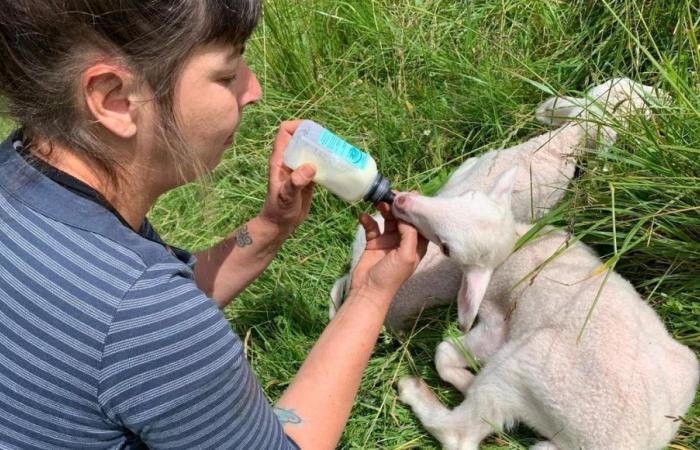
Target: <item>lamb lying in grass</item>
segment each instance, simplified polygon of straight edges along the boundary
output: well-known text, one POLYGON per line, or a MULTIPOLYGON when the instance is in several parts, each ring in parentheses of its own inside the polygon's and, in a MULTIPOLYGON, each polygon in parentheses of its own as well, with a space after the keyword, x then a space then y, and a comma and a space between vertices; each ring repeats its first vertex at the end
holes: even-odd
MULTIPOLYGON (((448 197, 462 194, 470 190, 485 191, 494 182, 496 175, 517 164, 513 206, 513 214, 518 221, 528 223, 550 211, 561 199, 575 171, 576 161, 585 149, 593 149, 599 142, 606 146, 614 143, 616 135, 612 128, 599 125, 615 119, 622 120, 629 114, 648 111, 647 101, 654 100, 654 92, 651 88, 624 78, 610 80, 594 87, 581 99, 566 97, 548 99, 537 109, 536 116, 539 121, 560 127, 511 148, 491 151, 465 161, 450 177, 436 197, 448 197), (577 117, 583 119, 576 122, 565 122, 577 117)), ((413 275, 399 290, 387 316, 386 326, 397 333, 410 327, 423 308, 451 303, 457 294, 462 273, 456 264, 443 256, 434 244, 430 244, 424 258, 413 275)), ((351 271, 337 280, 331 291, 330 317, 334 315, 350 285, 350 276, 365 245, 364 230, 358 227, 352 249, 351 271)), ((383 228, 383 219, 377 214, 375 218, 383 228)))
POLYGON ((428 431, 447 449, 477 449, 480 442, 495 430, 522 421, 548 439, 532 448, 542 449, 637 450, 665 448, 680 426, 676 419, 685 413, 693 401, 698 381, 698 363, 694 354, 686 347, 673 340, 654 311, 642 299, 630 283, 614 272, 607 272, 593 251, 564 232, 548 228, 514 251, 515 243, 532 227, 514 219, 511 207, 511 189, 518 176, 513 168, 498 179, 489 194, 471 190, 459 196, 433 198, 400 193, 393 204, 394 215, 413 224, 461 268, 463 276, 458 298, 458 319, 466 334, 459 340, 484 366, 476 377, 466 370, 465 354, 449 341, 440 343, 434 361, 440 377, 458 388, 465 396, 464 402, 451 411, 441 405, 423 381, 410 377, 399 380, 399 398, 411 407, 428 431), (478 311, 479 323, 470 330, 478 311))

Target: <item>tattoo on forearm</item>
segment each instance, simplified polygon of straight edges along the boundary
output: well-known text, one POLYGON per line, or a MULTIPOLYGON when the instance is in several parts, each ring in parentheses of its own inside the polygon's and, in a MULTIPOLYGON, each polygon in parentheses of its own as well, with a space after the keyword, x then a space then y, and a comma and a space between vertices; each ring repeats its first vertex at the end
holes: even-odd
POLYGON ((273 411, 276 415, 280 421, 283 426, 287 424, 298 425, 302 423, 302 419, 291 409, 288 410, 277 407, 273 407, 273 411))
POLYGON ((249 233, 247 225, 243 224, 234 234, 234 240, 235 246, 240 247, 245 247, 252 244, 253 242, 252 238, 249 233))

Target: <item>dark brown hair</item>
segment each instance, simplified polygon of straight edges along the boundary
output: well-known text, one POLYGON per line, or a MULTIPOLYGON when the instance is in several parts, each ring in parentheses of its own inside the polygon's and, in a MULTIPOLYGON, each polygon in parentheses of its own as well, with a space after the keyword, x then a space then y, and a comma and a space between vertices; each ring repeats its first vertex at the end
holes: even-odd
POLYGON ((26 137, 40 136, 80 153, 93 161, 115 182, 120 159, 98 139, 95 132, 98 125, 87 119, 84 100, 77 96, 80 74, 99 58, 116 60, 149 86, 155 94, 154 105, 159 119, 160 140, 167 145, 178 167, 195 162, 182 138, 174 108, 174 86, 184 61, 195 47, 215 41, 222 41, 235 45, 243 45, 253 31, 260 15, 260 0, 0 0, 0 93, 2 110, 24 128, 26 137))

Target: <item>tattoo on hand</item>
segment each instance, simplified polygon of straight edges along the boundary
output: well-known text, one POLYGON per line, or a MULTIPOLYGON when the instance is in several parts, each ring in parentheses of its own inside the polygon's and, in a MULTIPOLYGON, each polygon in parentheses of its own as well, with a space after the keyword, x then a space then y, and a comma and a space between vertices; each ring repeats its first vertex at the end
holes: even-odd
POLYGON ((289 423, 289 424, 298 425, 302 423, 302 419, 291 409, 288 410, 277 407, 273 407, 273 411, 276 415, 280 421, 283 426, 289 423))
POLYGON ((234 238, 235 246, 240 247, 244 247, 252 244, 253 242, 252 238, 249 233, 247 225, 243 224, 234 234, 234 238))

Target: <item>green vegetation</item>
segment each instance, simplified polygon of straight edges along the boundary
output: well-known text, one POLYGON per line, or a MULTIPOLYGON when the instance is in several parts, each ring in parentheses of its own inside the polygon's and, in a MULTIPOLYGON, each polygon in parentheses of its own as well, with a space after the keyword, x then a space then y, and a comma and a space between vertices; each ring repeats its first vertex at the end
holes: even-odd
MULTIPOLYGON (((700 49, 698 42, 700 11, 694 1, 615 1, 371 0, 267 0, 264 18, 246 54, 265 91, 263 103, 248 110, 236 144, 212 178, 212 190, 204 195, 191 187, 174 192, 159 202, 152 215, 170 240, 187 248, 201 248, 219 238, 259 210, 265 193, 266 161, 278 122, 291 118, 312 118, 374 155, 383 171, 400 189, 434 192, 460 162, 489 149, 513 145, 545 129, 532 119, 535 106, 552 93, 574 94, 611 77, 624 76, 665 89, 673 98, 671 105, 657 110, 653 120, 636 119, 609 151, 586 155, 583 174, 573 183, 561 212, 549 219, 570 229, 598 251, 610 265, 629 278, 660 315, 676 338, 700 352, 700 49)), ((310 217, 285 245, 275 263, 225 312, 245 342, 248 355, 270 399, 278 398, 327 322, 328 292, 335 278, 347 269, 359 205, 349 206, 318 188, 310 217)), ((425 378, 448 405, 462 401, 458 393, 437 378, 432 361, 435 347, 444 336, 457 334, 454 307, 427 312, 409 338, 401 339, 385 334, 379 340, 341 444, 342 448, 439 448, 407 408, 397 401, 394 383, 402 375, 413 373, 425 378)), ((687 417, 673 448, 700 448, 700 397, 687 417)), ((488 440, 484 448, 526 448, 538 439, 532 432, 522 427, 488 440)))
MULTIPOLYGON (((585 156, 582 175, 572 185, 561 210, 547 219, 572 231, 636 286, 678 340, 700 352, 700 11, 696 0, 527 1, 523 0, 266 0, 264 19, 245 53, 266 93, 262 103, 247 110, 235 147, 228 152, 205 190, 192 185, 169 193, 155 207, 150 216, 167 241, 195 251, 217 241, 260 210, 266 189, 266 163, 278 122, 291 118, 311 118, 373 154, 383 173, 401 189, 434 192, 459 163, 486 150, 513 145, 546 129, 533 120, 534 107, 551 93, 574 94, 612 77, 625 76, 667 90, 673 102, 655 111, 654 118, 634 120, 612 149, 585 156)), ((225 311, 236 331, 245 342, 247 354, 269 398, 275 400, 289 383, 328 320, 328 294, 334 279, 346 271, 358 213, 367 207, 347 204, 318 188, 310 216, 286 244, 270 268, 225 311)), ((424 378, 446 404, 455 405, 462 401, 458 392, 439 380, 432 364, 434 349, 445 336, 457 334, 454 306, 426 312, 407 339, 382 334, 370 363, 340 448, 440 448, 406 407, 397 401, 394 383, 401 375, 416 374, 424 378)), ((700 449, 700 395, 670 449, 700 449)), ((489 438, 484 449, 522 449, 539 440, 531 430, 523 427, 489 438)))

